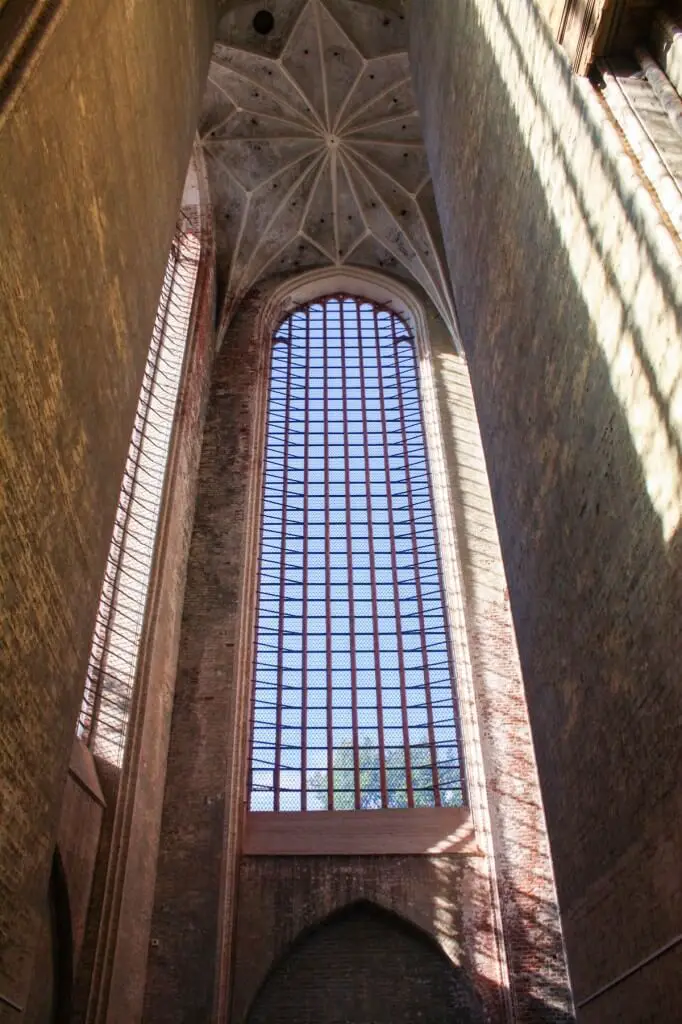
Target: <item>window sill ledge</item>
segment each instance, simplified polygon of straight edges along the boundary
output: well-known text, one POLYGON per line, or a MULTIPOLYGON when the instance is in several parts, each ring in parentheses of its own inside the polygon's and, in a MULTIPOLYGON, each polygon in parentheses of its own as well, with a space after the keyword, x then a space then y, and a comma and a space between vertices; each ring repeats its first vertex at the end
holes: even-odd
POLYGON ((467 807, 455 808, 436 808, 287 812, 247 812, 242 853, 249 856, 378 855, 425 855, 434 856, 458 854, 480 856, 482 852, 477 842, 470 811, 467 807))

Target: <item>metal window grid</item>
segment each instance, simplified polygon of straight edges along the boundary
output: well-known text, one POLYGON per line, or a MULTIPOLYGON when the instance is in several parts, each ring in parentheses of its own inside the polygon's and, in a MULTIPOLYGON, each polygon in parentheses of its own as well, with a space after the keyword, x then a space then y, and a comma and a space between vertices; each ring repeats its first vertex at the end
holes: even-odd
POLYGON ((419 387, 419 369, 415 340, 405 322, 389 309, 348 295, 334 295, 297 309, 281 323, 273 338, 267 418, 253 688, 249 808, 253 811, 333 810, 461 806, 463 794, 453 660, 448 627, 419 387))
POLYGON ((78 724, 78 735, 110 764, 120 765, 123 759, 136 676, 164 485, 182 373, 201 248, 198 235, 185 216, 181 215, 169 256, 147 359, 126 463, 92 641, 84 694, 78 724))

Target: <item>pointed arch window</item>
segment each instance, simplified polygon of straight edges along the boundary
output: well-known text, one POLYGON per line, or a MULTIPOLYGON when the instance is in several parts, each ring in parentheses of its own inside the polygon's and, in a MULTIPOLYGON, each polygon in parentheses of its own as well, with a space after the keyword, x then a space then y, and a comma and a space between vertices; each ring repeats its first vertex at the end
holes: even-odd
POLYGON ((422 411, 416 341, 406 322, 388 307, 348 295, 333 295, 298 308, 283 320, 274 334, 271 355, 263 489, 253 694, 249 802, 250 811, 330 811, 462 806, 464 799, 453 660, 422 411))
POLYGON ((200 234, 187 215, 181 212, 168 259, 129 446, 91 646, 85 688, 77 728, 78 736, 105 762, 120 768, 125 754, 143 636, 166 478, 183 374, 201 252, 200 234))

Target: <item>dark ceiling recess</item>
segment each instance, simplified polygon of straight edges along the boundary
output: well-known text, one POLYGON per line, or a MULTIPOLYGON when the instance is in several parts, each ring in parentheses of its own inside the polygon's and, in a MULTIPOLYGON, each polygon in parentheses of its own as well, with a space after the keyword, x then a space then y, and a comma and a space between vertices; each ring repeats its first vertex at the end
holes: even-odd
POLYGON ((271 12, 265 9, 262 9, 256 13, 253 19, 253 26, 256 32, 262 35, 266 35, 270 33, 274 26, 274 18, 271 12))

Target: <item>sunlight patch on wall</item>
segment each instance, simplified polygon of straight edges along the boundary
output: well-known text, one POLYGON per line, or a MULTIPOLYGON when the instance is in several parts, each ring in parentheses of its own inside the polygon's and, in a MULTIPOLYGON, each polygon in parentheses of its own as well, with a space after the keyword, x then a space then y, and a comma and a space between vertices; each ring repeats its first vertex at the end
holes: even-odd
POLYGON ((623 409, 644 474, 649 497, 660 518, 664 540, 669 541, 679 526, 682 509, 682 348, 676 314, 682 304, 679 297, 670 302, 641 229, 656 237, 657 256, 670 271, 670 280, 679 280, 680 258, 671 237, 656 217, 652 204, 614 132, 601 113, 587 83, 577 84, 546 39, 534 4, 507 0, 478 0, 479 24, 492 50, 554 221, 561 235, 603 356, 608 364, 612 385, 623 409), (614 190, 615 173, 608 167, 611 160, 618 166, 623 201, 614 190), (629 217, 623 203, 631 203, 636 215, 629 217), (595 134, 607 153, 598 151, 595 134))
POLYGON ((78 726, 78 734, 105 763, 120 769, 123 760, 146 615, 146 609, 162 502, 200 254, 200 240, 190 231, 178 231, 171 250, 149 351, 123 480, 92 643, 86 686, 78 726))

